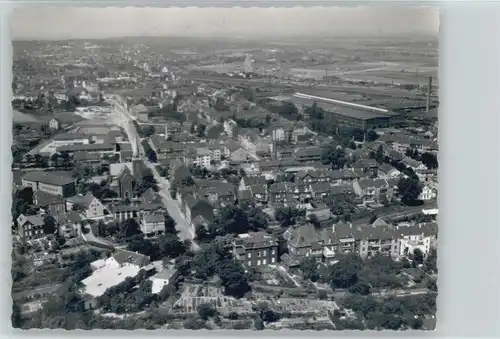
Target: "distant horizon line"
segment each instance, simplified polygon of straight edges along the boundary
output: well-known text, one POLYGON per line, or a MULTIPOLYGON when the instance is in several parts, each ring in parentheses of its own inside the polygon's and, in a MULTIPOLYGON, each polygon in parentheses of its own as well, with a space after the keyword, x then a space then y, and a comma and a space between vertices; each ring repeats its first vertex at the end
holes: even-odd
POLYGON ((378 34, 349 34, 332 36, 316 34, 312 35, 302 34, 297 34, 293 36, 269 36, 265 37, 247 36, 211 36, 189 35, 131 35, 104 37, 89 37, 67 38, 14 38, 10 41, 14 42, 55 42, 70 41, 93 40, 103 41, 108 40, 133 39, 146 39, 159 38, 182 39, 196 39, 205 40, 209 39, 216 40, 244 40, 251 41, 264 40, 264 42, 276 39, 283 39, 283 41, 288 41, 292 39, 304 39, 308 38, 327 39, 346 39, 350 38, 371 39, 403 38, 408 37, 416 38, 439 39, 439 33, 399 33, 378 34))

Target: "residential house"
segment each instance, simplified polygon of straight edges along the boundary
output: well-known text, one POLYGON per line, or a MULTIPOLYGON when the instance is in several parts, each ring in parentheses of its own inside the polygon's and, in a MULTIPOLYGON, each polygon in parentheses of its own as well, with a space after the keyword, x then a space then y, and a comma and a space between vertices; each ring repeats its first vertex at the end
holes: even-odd
POLYGON ((323 182, 330 183, 333 185, 342 185, 346 184, 351 183, 356 179, 360 177, 361 175, 352 170, 327 170, 322 169, 318 170, 301 170, 295 174, 296 182, 302 182, 306 184, 320 183, 323 182))
POLYGON ((406 226, 397 226, 395 231, 398 233, 400 240, 400 256, 407 256, 414 253, 415 250, 420 250, 423 255, 427 256, 431 250, 437 248, 438 226, 437 222, 432 222, 428 223, 417 224, 406 226))
POLYGON ((436 191, 428 185, 423 185, 422 187, 422 191, 419 196, 418 199, 420 200, 427 201, 436 199, 437 195, 436 191))
POLYGON ((206 168, 210 168, 212 160, 211 151, 207 148, 197 148, 195 152, 195 159, 193 162, 195 165, 206 168))
POLYGON ((55 215, 60 213, 64 213, 66 210, 66 205, 65 200, 61 196, 49 194, 39 190, 33 193, 33 201, 35 205, 44 210, 47 214, 51 215, 55 215))
POLYGON ((236 137, 237 135, 238 130, 238 126, 236 122, 234 120, 230 119, 229 119, 225 121, 224 122, 223 126, 224 128, 224 132, 231 138, 236 137))
POLYGON ((75 181, 69 174, 67 175, 54 172, 34 171, 30 172, 23 176, 22 181, 22 185, 25 187, 31 187, 34 192, 39 190, 43 192, 51 194, 60 196, 64 198, 73 196, 76 192, 75 181))
POLYGON ((67 238, 72 238, 80 234, 82 225, 82 220, 81 216, 78 212, 74 211, 69 211, 64 213, 59 213, 53 216, 57 224, 58 228, 58 233, 60 237, 67 238))
POLYGON ((403 159, 404 155, 404 153, 389 149, 389 150, 386 151, 384 155, 390 158, 391 160, 396 161, 400 161, 403 159))
POLYGON ((142 233, 146 236, 154 236, 164 232, 165 228, 165 218, 164 214, 158 213, 151 214, 144 214, 140 221, 140 226, 142 233))
POLYGON ((401 163, 405 165, 406 167, 411 168, 414 172, 418 172, 427 170, 427 167, 421 162, 408 157, 404 157, 401 161, 401 163))
POLYGON ((263 204, 268 202, 267 186, 265 185, 261 185, 257 184, 248 187, 248 190, 251 194, 253 201, 259 204, 263 204))
POLYGON ((242 147, 252 155, 255 156, 258 154, 270 155, 273 151, 273 142, 269 139, 265 139, 260 137, 257 132, 251 129, 247 129, 240 132, 238 138, 240 143, 242 147))
POLYGON ((300 261, 304 258, 313 258, 319 262, 323 261, 325 248, 334 253, 336 252, 336 242, 334 237, 327 237, 327 233, 318 231, 312 224, 306 224, 295 228, 290 228, 284 233, 284 237, 287 241, 288 247, 288 262, 295 262, 300 261))
POLYGON ((203 199, 197 199, 191 195, 187 195, 182 202, 182 210, 184 214, 185 218, 187 224, 191 224, 193 219, 198 216, 202 216, 209 221, 213 220, 214 215, 213 212, 213 208, 211 204, 207 200, 203 199))
POLYGON ((287 184, 289 183, 282 182, 279 182, 271 184, 268 190, 268 199, 269 203, 276 203, 287 204, 296 201, 293 197, 291 193, 289 193, 289 190, 287 184))
POLYGON ((233 254, 237 260, 247 267, 257 267, 261 266, 274 265, 278 263, 278 242, 274 237, 264 232, 251 232, 253 233, 240 234, 233 242, 233 254))
POLYGON ((314 183, 309 185, 309 189, 311 197, 312 198, 316 201, 326 201, 330 194, 332 186, 328 183, 324 182, 320 183, 314 183))
POLYGON ((86 219, 94 220, 103 219, 105 215, 104 213, 105 209, 103 205, 99 199, 92 195, 89 191, 86 195, 76 195, 72 197, 66 199, 66 206, 68 211, 75 210, 83 211, 82 212, 86 219))
POLYGON ((391 165, 386 163, 384 163, 378 166, 378 174, 379 178, 386 179, 395 178, 399 178, 402 174, 402 173, 391 165))
POLYGON ((178 272, 175 268, 171 267, 166 267, 156 274, 150 277, 149 279, 152 283, 152 287, 151 292, 153 294, 157 294, 161 292, 164 288, 168 286, 174 281, 176 277, 178 272))
POLYGON ((370 179, 366 178, 364 179, 358 180, 353 183, 353 188, 357 196, 363 204, 379 203, 380 204, 391 202, 394 196, 394 187, 391 180, 390 182, 386 179, 370 179))
POLYGON ((58 119, 54 118, 52 118, 49 122, 49 127, 51 130, 58 131, 61 127, 61 125, 58 119))
POLYGON ((45 236, 44 226, 45 224, 43 216, 39 214, 31 215, 26 215, 22 214, 17 218, 18 232, 19 236, 22 241, 28 241, 41 238, 45 236))
POLYGON ((217 182, 212 186, 208 187, 203 190, 205 195, 208 199, 214 206, 219 205, 230 205, 235 203, 236 197, 236 188, 232 183, 217 182))
POLYGON ((267 180, 265 176, 246 176, 241 179, 240 184, 238 189, 240 190, 244 190, 249 189, 250 186, 259 185, 267 185, 267 180))
POLYGON ((140 209, 145 213, 156 213, 161 212, 161 213, 165 212, 165 208, 164 204, 160 195, 151 188, 150 188, 141 195, 140 200, 140 209))

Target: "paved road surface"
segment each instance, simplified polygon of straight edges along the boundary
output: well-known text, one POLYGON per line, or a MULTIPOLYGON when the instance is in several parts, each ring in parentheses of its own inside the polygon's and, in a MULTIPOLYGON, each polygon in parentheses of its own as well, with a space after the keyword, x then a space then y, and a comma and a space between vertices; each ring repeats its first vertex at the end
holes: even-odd
MULTIPOLYGON (((140 137, 132 121, 135 120, 121 102, 121 99, 117 98, 111 100, 115 108, 111 118, 113 119, 115 123, 123 127, 132 145, 139 144, 139 150, 136 150, 142 158, 147 167, 151 169, 156 181, 158 182, 159 189, 159 193, 169 214, 176 222, 176 227, 179 232, 179 237, 183 240, 193 240, 194 236, 194 231, 186 222, 180 211, 178 202, 171 198, 169 190, 170 189, 170 185, 167 180, 161 177, 156 169, 154 164, 149 161, 145 155, 144 149, 140 143, 140 137)), ((192 250, 198 250, 199 246, 196 243, 192 242, 192 250)))

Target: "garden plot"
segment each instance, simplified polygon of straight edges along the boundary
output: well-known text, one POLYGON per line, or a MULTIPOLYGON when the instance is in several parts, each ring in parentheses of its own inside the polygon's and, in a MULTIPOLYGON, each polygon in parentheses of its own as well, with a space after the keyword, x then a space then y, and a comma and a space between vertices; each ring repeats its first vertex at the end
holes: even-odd
POLYGON ((174 307, 178 312, 186 314, 197 312, 197 307, 201 304, 210 304, 220 312, 225 313, 233 312, 240 313, 252 313, 251 307, 252 305, 248 300, 237 299, 223 295, 222 290, 223 289, 210 286, 194 285, 185 285, 184 289, 179 300, 175 303, 174 307))
POLYGON ((322 300, 309 299, 289 298, 280 298, 273 303, 273 306, 277 311, 293 313, 318 313, 330 311, 333 311, 339 308, 334 301, 322 300))

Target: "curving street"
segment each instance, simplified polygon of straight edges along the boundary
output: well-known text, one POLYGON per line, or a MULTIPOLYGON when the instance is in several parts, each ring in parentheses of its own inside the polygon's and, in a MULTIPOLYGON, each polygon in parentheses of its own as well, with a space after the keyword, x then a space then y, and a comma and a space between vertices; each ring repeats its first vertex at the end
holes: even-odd
POLYGON ((155 164, 151 163, 145 154, 144 149, 141 143, 141 139, 133 123, 135 119, 130 113, 123 103, 123 99, 118 96, 112 96, 109 101, 113 104, 114 108, 111 118, 113 122, 124 129, 132 145, 135 154, 138 154, 143 160, 146 166, 151 169, 154 177, 158 184, 159 192, 158 192, 169 214, 176 221, 176 227, 179 232, 179 237, 183 240, 190 240, 192 244, 192 250, 198 250, 200 246, 193 241, 195 233, 191 226, 187 224, 180 210, 179 203, 170 196, 170 183, 165 178, 161 177, 155 167, 155 164))

